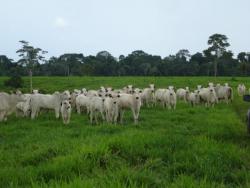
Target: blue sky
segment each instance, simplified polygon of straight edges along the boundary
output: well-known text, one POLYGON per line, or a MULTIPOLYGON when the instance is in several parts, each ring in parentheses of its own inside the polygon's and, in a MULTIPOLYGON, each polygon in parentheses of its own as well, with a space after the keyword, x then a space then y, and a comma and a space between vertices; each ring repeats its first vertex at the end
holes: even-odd
POLYGON ((107 50, 113 55, 117 57, 121 54, 126 55, 134 50, 140 49, 152 54, 159 55, 164 57, 170 54, 174 54, 180 49, 189 49, 192 54, 207 48, 207 40, 210 35, 216 33, 226 34, 231 44, 230 48, 235 53, 242 51, 250 52, 250 1, 248 0, 41 0, 2 0, 1 4, 0 19, 0 55, 4 54, 16 60, 18 56, 14 53, 19 47, 18 40, 26 40, 36 47, 49 51, 48 56, 58 56, 64 53, 82 53, 85 55, 93 55, 102 50, 107 50))

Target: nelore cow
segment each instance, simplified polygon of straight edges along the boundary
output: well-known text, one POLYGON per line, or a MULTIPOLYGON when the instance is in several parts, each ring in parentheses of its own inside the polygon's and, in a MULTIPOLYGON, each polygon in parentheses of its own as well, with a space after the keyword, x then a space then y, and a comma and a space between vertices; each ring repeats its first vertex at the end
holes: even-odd
POLYGON ((42 109, 52 109, 56 112, 55 113, 56 118, 59 118, 60 114, 60 110, 62 101, 65 100, 71 100, 70 94, 68 91, 64 91, 63 93, 56 92, 53 94, 52 95, 48 94, 36 94, 32 95, 30 101, 31 115, 31 119, 34 119, 38 114, 41 108, 42 109))
POLYGON ((24 95, 19 92, 17 93, 19 94, 10 94, 3 92, 1 92, 0 95, 0 122, 5 121, 7 121, 7 117, 14 112, 15 112, 17 103, 20 102, 25 101, 25 99, 24 95))

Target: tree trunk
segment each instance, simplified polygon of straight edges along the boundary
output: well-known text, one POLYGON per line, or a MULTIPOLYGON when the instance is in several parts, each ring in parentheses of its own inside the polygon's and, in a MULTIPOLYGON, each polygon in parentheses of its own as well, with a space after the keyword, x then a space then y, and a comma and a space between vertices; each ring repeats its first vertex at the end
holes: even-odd
POLYGON ((32 74, 32 70, 30 68, 29 72, 30 82, 30 93, 32 93, 33 89, 33 85, 32 74))
POLYGON ((214 76, 217 77, 217 60, 215 60, 214 63, 214 76))

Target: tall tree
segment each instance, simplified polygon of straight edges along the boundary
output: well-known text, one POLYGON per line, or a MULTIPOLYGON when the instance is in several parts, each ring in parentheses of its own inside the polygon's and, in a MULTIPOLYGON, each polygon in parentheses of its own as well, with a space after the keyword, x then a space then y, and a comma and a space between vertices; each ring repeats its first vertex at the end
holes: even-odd
POLYGON ((214 58, 214 74, 215 78, 217 76, 218 64, 218 60, 221 55, 227 50, 225 49, 231 45, 228 43, 228 39, 226 35, 218 34, 213 34, 213 35, 209 37, 208 42, 209 47, 207 51, 211 54, 213 54, 214 58))
POLYGON ((18 62, 20 64, 25 67, 27 67, 29 73, 30 81, 30 92, 32 92, 33 88, 33 83, 32 79, 34 66, 40 63, 38 62, 40 61, 44 61, 45 59, 43 55, 47 53, 47 51, 45 51, 40 48, 36 48, 30 45, 29 46, 29 42, 22 40, 18 42, 20 42, 22 46, 23 47, 15 52, 18 53, 21 58, 18 62))

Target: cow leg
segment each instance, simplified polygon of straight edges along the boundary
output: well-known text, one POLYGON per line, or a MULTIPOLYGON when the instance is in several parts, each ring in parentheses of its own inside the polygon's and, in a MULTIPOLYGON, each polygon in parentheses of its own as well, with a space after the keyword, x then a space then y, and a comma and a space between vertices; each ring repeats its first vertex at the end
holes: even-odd
POLYGON ((4 119, 4 112, 2 110, 0 113, 0 121, 1 123, 4 119))
POLYGON ((80 105, 78 105, 76 106, 77 112, 79 115, 81 112, 80 105))
POLYGON ((37 113, 37 109, 36 108, 32 108, 31 111, 31 119, 34 119, 38 114, 37 113))
POLYGON ((104 113, 105 112, 101 111, 102 120, 105 121, 105 118, 104 113))
POLYGON ((98 124, 98 113, 95 111, 94 115, 95 119, 95 123, 98 124))
POLYGON ((60 109, 56 108, 55 111, 55 115, 57 119, 60 117, 60 109))
POLYGON ((120 119, 120 123, 123 124, 123 113, 124 113, 122 109, 119 114, 120 119))
POLYGON ((90 122, 92 125, 93 121, 93 111, 91 109, 90 114, 90 122))

